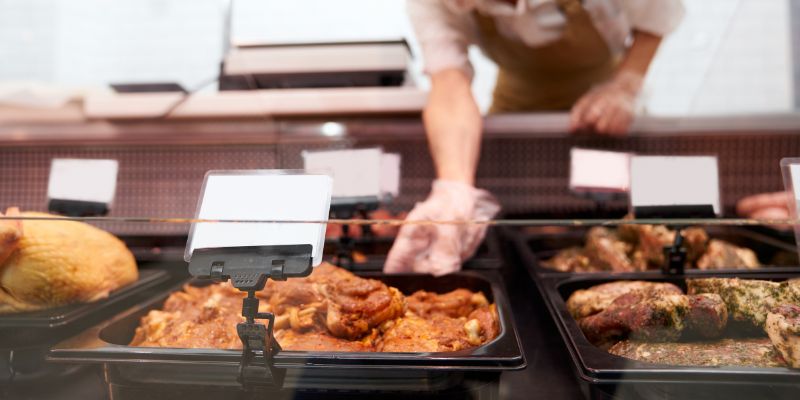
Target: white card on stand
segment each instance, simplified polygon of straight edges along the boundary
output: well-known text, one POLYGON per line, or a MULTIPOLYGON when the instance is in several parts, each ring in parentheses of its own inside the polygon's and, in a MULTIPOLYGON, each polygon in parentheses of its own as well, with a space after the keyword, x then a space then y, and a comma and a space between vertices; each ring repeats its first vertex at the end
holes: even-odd
POLYGON ((113 202, 117 183, 118 161, 106 159, 52 159, 47 194, 49 199, 80 201, 102 203, 109 205, 113 202))
POLYGON ((383 153, 381 160, 381 174, 380 181, 382 198, 390 197, 391 198, 396 198, 399 196, 400 188, 400 179, 401 157, 399 154, 393 153, 383 153))
MULTIPOLYGON (((332 178, 323 174, 306 174, 301 171, 269 170, 250 170, 246 171, 209 171, 206 175, 198 207, 197 218, 213 220, 301 221, 328 221, 332 188, 332 178)), ((229 247, 310 244, 313 249, 313 266, 319 265, 322 259, 326 223, 235 223, 200 222, 192 224, 184 259, 189 262, 194 249, 229 247)))
POLYGON ((589 192, 593 191, 606 192, 627 192, 630 182, 630 153, 572 148, 570 152, 571 157, 570 170, 570 181, 569 186, 572 191, 579 192, 589 192))
POLYGON ((630 194, 632 207, 711 205, 715 214, 720 215, 720 197, 719 178, 717 158, 713 156, 632 156, 631 161, 631 175, 630 194))
POLYGON ((333 197, 381 197, 381 170, 383 151, 379 148, 372 148, 368 149, 356 149, 321 151, 303 151, 304 168, 307 172, 324 173, 330 175, 333 179, 333 197))
MULTIPOLYGON (((783 158, 780 163, 783 176, 785 189, 791 194, 790 199, 790 204, 787 204, 789 215, 792 219, 797 220, 800 216, 800 158, 783 158)), ((800 255, 800 225, 796 224, 793 226, 798 250, 798 255, 800 255)))

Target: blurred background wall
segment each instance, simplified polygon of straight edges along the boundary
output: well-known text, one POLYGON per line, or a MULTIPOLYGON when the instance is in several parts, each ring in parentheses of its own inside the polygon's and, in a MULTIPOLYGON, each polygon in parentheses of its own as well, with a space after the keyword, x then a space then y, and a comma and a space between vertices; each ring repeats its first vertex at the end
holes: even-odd
MULTIPOLYGON (((226 0, 0 0, 0 86, 22 81, 33 81, 83 87, 104 87, 108 82, 177 81, 192 89, 217 74, 224 45, 226 0)), ((653 115, 686 115, 761 112, 783 112, 797 109, 800 41, 800 0, 684 0, 688 13, 680 28, 664 44, 648 76, 644 100, 646 110, 653 115)), ((261 0, 237 0, 234 8, 232 38, 237 43, 357 40, 406 37, 417 50, 403 0, 309 0, 301 1, 261 0)), ((494 65, 473 48, 472 58, 476 68, 475 91, 482 108, 488 107, 496 72, 494 65)), ((427 85, 418 59, 414 75, 421 86, 427 85)))

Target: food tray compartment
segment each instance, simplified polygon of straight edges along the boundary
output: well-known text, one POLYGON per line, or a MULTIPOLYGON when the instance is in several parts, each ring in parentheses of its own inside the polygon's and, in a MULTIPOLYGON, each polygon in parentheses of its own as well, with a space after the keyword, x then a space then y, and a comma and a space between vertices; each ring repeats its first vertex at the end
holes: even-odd
MULTIPOLYGON (((410 384, 441 385, 452 380, 454 376, 476 372, 494 374, 504 370, 522 369, 525 363, 508 301, 502 290, 500 275, 493 271, 465 271, 438 278, 427 275, 385 275, 377 273, 360 273, 359 276, 378 279, 406 294, 422 289, 439 292, 446 292, 460 287, 483 292, 489 300, 497 304, 501 328, 500 334, 493 341, 478 348, 454 352, 428 353, 364 353, 281 351, 274 356, 275 367, 288 369, 287 385, 307 385, 312 388, 326 385, 353 386, 361 390, 390 387, 400 390, 410 384), (347 378, 343 384, 342 371, 347 371, 347 378)), ((71 339, 56 345, 49 354, 50 360, 80 363, 105 363, 107 371, 114 371, 106 377, 121 385, 180 384, 203 385, 215 387, 238 387, 236 380, 241 350, 203 349, 143 348, 128 345, 141 318, 151 310, 160 308, 170 293, 181 288, 177 285, 148 300, 133 307, 112 320, 102 323, 71 339)), ((208 281, 192 281, 191 284, 206 285, 208 281)))
MULTIPOLYGON (((680 276, 665 276, 657 272, 626 274, 605 277, 585 275, 539 277, 536 282, 567 346, 579 376, 592 385, 593 393, 598 398, 613 397, 614 391, 627 393, 625 397, 693 398, 718 397, 725 391, 731 391, 736 399, 743 393, 754 393, 772 395, 781 398, 785 393, 800 396, 800 370, 785 368, 707 367, 676 366, 647 363, 612 355, 590 343, 567 310, 566 300, 574 291, 613 281, 626 280, 669 281, 685 289, 685 279, 721 276, 707 271, 692 271, 680 276)), ((796 277, 796 274, 775 272, 768 273, 755 271, 741 276, 748 279, 783 280, 796 277)))
MULTIPOLYGON (((512 235, 517 249, 523 256, 530 269, 537 274, 544 275, 561 275, 612 274, 612 272, 562 272, 544 267, 542 262, 554 256, 561 250, 575 246, 583 246, 588 228, 565 228, 554 230, 537 232, 533 233, 522 231, 509 231, 505 235, 512 235)), ((800 271, 796 246, 776 237, 770 236, 762 232, 740 227, 712 226, 703 228, 708 232, 710 238, 723 240, 738 246, 753 249, 763 266, 759 270, 764 272, 788 270, 800 271)), ((735 272, 747 271, 742 269, 719 269, 713 271, 718 272, 737 271, 735 272)))

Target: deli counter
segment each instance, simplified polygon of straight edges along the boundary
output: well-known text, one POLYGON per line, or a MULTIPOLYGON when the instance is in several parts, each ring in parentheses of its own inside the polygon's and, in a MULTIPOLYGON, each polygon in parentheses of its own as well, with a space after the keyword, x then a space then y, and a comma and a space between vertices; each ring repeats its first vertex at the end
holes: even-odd
POLYGON ((496 195, 503 212, 492 222, 483 244, 458 272, 442 276, 383 273, 383 264, 408 211, 428 194, 434 170, 418 115, 334 115, 145 120, 60 120, 34 123, 21 119, 0 125, 0 202, 4 216, 0 221, 0 284, 0 398, 375 398, 569 399, 654 398, 796 398, 800 393, 797 328, 800 319, 800 264, 794 234, 779 222, 735 218, 737 200, 750 195, 784 190, 779 160, 798 155, 800 118, 795 115, 681 119, 640 118, 627 138, 567 135, 565 114, 488 116, 476 185, 496 195), (308 277, 269 281, 257 294, 257 313, 274 313, 265 352, 244 365, 240 333, 243 294, 229 284, 192 278, 183 255, 207 170, 302 170, 304 151, 379 148, 401 158, 399 194, 375 209, 361 210, 328 222, 322 263, 308 277), (576 194, 569 186, 570 152, 577 147, 645 155, 715 155, 719 166, 719 218, 683 220, 630 219, 627 196, 595 197, 576 194), (105 215, 56 217, 48 191, 53 159, 104 159, 118 162, 114 199, 105 215), (683 254, 677 270, 665 268, 675 254, 683 254), (251 380, 242 377, 250 366, 259 373, 251 380))

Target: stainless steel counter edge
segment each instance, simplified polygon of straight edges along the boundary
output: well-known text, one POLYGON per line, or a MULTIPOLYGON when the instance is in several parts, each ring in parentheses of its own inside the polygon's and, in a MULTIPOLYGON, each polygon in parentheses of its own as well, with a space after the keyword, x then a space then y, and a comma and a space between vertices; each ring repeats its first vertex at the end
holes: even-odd
MULTIPOLYGON (((97 120, 82 122, 0 123, 0 145, 15 146, 74 144, 153 144, 178 143, 195 144, 226 143, 271 143, 311 141, 315 142, 365 138, 375 139, 384 138, 396 140, 424 138, 424 130, 419 115, 363 116, 321 116, 269 118, 168 120, 97 120)), ((635 119, 631 135, 636 136, 662 135, 667 136, 708 135, 793 134, 800 133, 800 113, 690 117, 681 118, 644 116, 635 119)), ((485 134, 486 138, 519 137, 568 137, 568 113, 535 113, 485 116, 485 134)))

